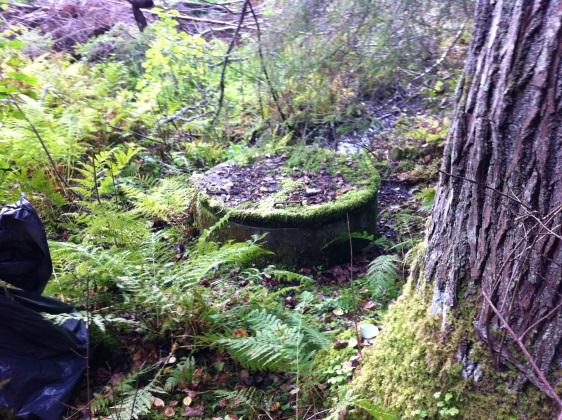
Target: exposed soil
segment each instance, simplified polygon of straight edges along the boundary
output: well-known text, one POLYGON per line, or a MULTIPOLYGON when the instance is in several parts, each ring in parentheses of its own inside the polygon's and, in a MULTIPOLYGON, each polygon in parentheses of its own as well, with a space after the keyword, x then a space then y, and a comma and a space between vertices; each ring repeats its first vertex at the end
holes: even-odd
POLYGON ((377 236, 383 236, 392 241, 396 241, 396 236, 395 227, 392 218, 393 213, 398 212, 409 207, 415 207, 414 198, 412 195, 412 186, 403 181, 395 180, 382 180, 378 195, 379 216, 377 219, 377 236), (386 212, 381 212, 381 210, 386 210, 386 212))
MULTIPOLYGON (((314 173, 294 168, 287 170, 284 166, 289 156, 283 155, 260 159, 247 166, 242 166, 232 162, 227 162, 209 170, 197 183, 206 193, 221 201, 225 206, 232 207, 257 208, 260 202, 271 198, 277 200, 272 204, 277 208, 291 206, 319 204, 333 202, 340 196, 354 188, 353 184, 345 179, 340 173, 332 174, 326 169, 321 169, 314 173), (289 181, 297 183, 296 187, 291 189, 285 197, 275 195, 283 190, 283 181, 289 181)), ((348 165, 352 166, 356 163, 350 160, 348 165)))

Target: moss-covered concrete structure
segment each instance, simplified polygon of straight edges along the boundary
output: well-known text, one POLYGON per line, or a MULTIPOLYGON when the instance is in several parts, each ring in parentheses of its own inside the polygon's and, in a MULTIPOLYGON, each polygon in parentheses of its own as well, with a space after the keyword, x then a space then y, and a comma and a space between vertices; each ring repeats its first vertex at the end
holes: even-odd
MULTIPOLYGON (((377 194, 379 186, 379 177, 366 156, 360 155, 351 157, 316 148, 301 148, 292 153, 279 156, 259 158, 246 165, 230 161, 217 166, 206 173, 193 178, 198 190, 197 211, 197 222, 201 229, 209 228, 228 214, 228 221, 219 229, 219 239, 241 241, 250 239, 254 235, 263 236, 262 242, 264 247, 273 252, 268 262, 295 265, 329 264, 349 258, 349 231, 374 234, 376 229, 377 194)), ((359 249, 361 244, 356 241, 356 245, 359 249)))

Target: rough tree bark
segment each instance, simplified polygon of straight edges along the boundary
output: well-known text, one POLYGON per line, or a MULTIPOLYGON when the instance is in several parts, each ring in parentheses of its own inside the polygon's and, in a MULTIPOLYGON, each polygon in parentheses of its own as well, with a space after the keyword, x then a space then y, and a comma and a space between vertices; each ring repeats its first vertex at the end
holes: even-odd
POLYGON ((429 231, 426 278, 434 283, 432 311, 442 316, 444 328, 449 324, 459 303, 469 296, 477 297, 479 312, 474 324, 479 337, 490 347, 498 362, 514 364, 526 377, 559 404, 532 361, 553 386, 561 385, 562 347, 562 66, 562 0, 478 0, 476 8, 473 37, 466 66, 457 94, 457 106, 446 147, 438 191, 429 231), (523 357, 515 335, 529 352, 531 357, 523 357), (513 331, 507 334, 504 320, 513 331))

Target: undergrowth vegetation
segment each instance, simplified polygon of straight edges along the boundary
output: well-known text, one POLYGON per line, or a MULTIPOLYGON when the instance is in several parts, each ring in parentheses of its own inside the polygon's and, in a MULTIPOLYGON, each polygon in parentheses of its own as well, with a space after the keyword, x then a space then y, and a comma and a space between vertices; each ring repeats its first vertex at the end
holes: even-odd
MULTIPOLYGON (((382 123, 371 111, 375 104, 404 96, 414 79, 434 62, 461 26, 463 6, 450 2, 400 1, 335 1, 266 1, 260 42, 252 31, 244 32, 231 53, 228 37, 182 32, 172 10, 154 9, 158 18, 142 33, 131 35, 121 24, 74 47, 72 53, 50 51, 47 36, 22 26, 5 27, 0 39, 0 203, 12 203, 24 192, 40 214, 47 228, 55 271, 46 293, 73 304, 90 326, 91 346, 90 371, 70 416, 90 415, 99 418, 337 418, 348 409, 382 418, 393 418, 382 408, 351 393, 348 384, 359 362, 361 348, 372 343, 358 332, 362 324, 375 329, 388 304, 399 296, 404 276, 403 256, 420 240, 424 219, 433 197, 431 189, 423 189, 408 210, 390 203, 381 214, 391 223, 392 232, 377 238, 358 231, 349 234, 371 244, 354 267, 275 267, 256 264, 266 253, 258 236, 242 242, 219 242, 215 234, 225 222, 201 233, 193 222, 197 198, 189 177, 228 159, 244 161, 297 145, 333 146, 337 136, 382 123), (24 40, 42 38, 46 52, 30 54, 24 40)), ((415 92, 431 91, 427 106, 433 106, 450 91, 458 68, 450 63, 417 83, 415 92)), ((438 125, 416 124, 399 126, 395 135, 440 147, 444 130, 438 125)), ((319 152, 313 156, 296 153, 289 165, 310 171, 326 157, 319 152)), ((387 165, 385 175, 403 169, 390 158, 377 159, 375 165, 387 165)), ((409 172, 429 185, 435 172, 416 174, 409 172)), ((344 165, 341 170, 353 178, 353 172, 344 165)))

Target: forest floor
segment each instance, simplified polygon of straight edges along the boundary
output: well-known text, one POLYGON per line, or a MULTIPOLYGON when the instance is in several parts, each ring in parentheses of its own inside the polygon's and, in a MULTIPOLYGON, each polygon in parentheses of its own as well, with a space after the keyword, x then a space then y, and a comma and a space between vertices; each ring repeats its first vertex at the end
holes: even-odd
MULTIPOLYGON (((402 259, 407 250, 422 239, 431 195, 425 198, 423 191, 430 191, 435 182, 442 151, 442 140, 427 142, 425 138, 414 138, 408 135, 412 129, 419 129, 420 123, 430 133, 442 130, 434 118, 418 114, 415 124, 397 130, 394 123, 381 135, 374 134, 375 130, 369 130, 346 137, 346 143, 356 149, 364 149, 381 162, 380 169, 382 177, 378 198, 379 214, 376 240, 349 263, 326 267, 311 266, 293 267, 293 271, 314 280, 305 287, 315 298, 315 303, 308 313, 334 337, 331 346, 338 351, 343 349, 344 356, 331 363, 333 371, 328 381, 320 380, 319 392, 348 382, 361 362, 361 348, 372 345, 373 341, 363 339, 354 333, 359 324, 367 323, 382 328, 378 321, 390 302, 399 295, 401 286, 408 273, 402 268, 399 280, 374 300, 367 289, 355 290, 349 279, 358 279, 366 276, 371 262, 378 256, 385 254, 395 254, 402 259)), ((228 411, 228 419, 237 419, 236 413, 246 404, 242 395, 234 398, 231 394, 217 400, 217 390, 224 388, 242 392, 249 389, 262 389, 270 398, 267 410, 255 414, 259 417, 280 419, 293 417, 290 398, 299 389, 294 376, 282 372, 268 371, 253 371, 233 362, 225 351, 205 349, 193 353, 199 367, 194 372, 189 386, 182 389, 179 395, 184 397, 165 401, 158 398, 154 400, 155 409, 160 410, 165 417, 173 417, 179 414, 188 418, 202 416, 210 411, 228 411)), ((191 339, 176 340, 174 344, 157 340, 147 342, 145 333, 123 332, 113 330, 113 341, 100 344, 93 352, 90 388, 97 390, 97 399, 110 398, 118 387, 132 372, 141 371, 144 367, 172 363, 167 359, 181 347, 192 348, 191 339)), ((298 303, 296 292, 300 286, 299 281, 281 280, 272 275, 259 278, 260 285, 273 291, 285 288, 296 288, 279 296, 282 307, 295 310, 298 303)), ((238 305, 250 304, 252 288, 257 287, 235 268, 229 273, 229 282, 235 286, 238 305)), ((256 183, 250 179, 241 179, 234 183, 239 187, 249 182, 254 188, 268 184, 269 173, 266 167, 261 167, 257 174, 261 181, 256 183)), ((321 407, 303 405, 305 419, 323 418, 321 407)), ((85 382, 81 393, 74 403, 80 412, 88 412, 85 382)), ((234 331, 235 335, 246 336, 250 333, 241 328, 234 331)), ((203 286, 213 289, 213 280, 201 282, 203 286)), ((243 177, 247 173, 236 173, 243 177)), ((130 314, 132 319, 139 315, 130 314)))

